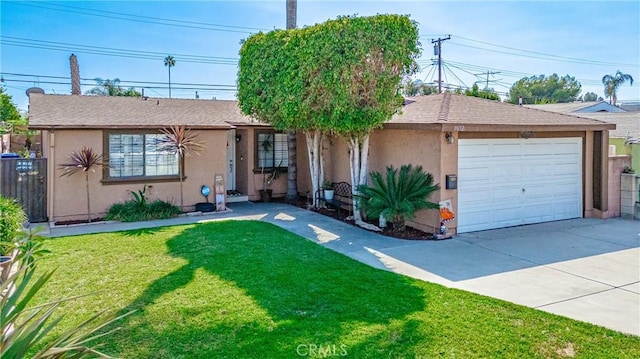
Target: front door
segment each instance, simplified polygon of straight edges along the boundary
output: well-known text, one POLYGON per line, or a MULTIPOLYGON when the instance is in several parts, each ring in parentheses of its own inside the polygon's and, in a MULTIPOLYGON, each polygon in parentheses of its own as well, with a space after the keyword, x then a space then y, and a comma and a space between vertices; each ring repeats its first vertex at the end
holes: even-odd
POLYGON ((235 157, 236 135, 236 130, 232 129, 227 132, 227 150, 226 159, 227 171, 226 175, 227 179, 227 190, 234 191, 236 188, 235 174, 236 170, 235 157))

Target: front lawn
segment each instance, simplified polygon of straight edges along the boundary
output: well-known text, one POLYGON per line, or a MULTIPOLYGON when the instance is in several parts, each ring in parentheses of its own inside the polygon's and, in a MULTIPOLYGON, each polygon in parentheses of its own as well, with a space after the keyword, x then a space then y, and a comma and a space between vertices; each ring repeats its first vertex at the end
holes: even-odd
POLYGON ((99 292, 65 305, 58 314, 66 313, 62 327, 78 322, 102 308, 138 311, 120 322, 122 330, 105 339, 104 352, 124 358, 276 358, 317 357, 378 358, 537 358, 569 357, 598 358, 640 358, 640 340, 636 337, 494 299, 417 280, 369 267, 270 224, 250 221, 222 222, 50 239, 45 246, 53 253, 40 260, 40 270, 60 267, 39 300, 51 299, 63 294, 99 292))

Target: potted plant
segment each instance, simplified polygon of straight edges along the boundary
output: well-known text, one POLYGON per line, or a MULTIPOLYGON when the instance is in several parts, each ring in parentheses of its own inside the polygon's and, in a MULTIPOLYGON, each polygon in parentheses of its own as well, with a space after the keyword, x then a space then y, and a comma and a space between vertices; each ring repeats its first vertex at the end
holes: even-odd
POLYGON ((334 190, 332 181, 326 180, 323 182, 324 196, 325 200, 328 201, 332 201, 334 197, 334 190))
MULTIPOLYGON (((272 190, 273 189, 269 188, 273 181, 278 178, 280 172, 279 169, 282 164, 282 160, 278 165, 273 167, 270 171, 265 169, 266 161, 262 160, 261 173, 263 180, 263 185, 261 190, 259 190, 260 197, 262 202, 270 202, 272 198, 272 190)), ((261 142, 260 146, 264 154, 265 159, 267 154, 273 147, 273 143, 271 139, 266 139, 261 142)))

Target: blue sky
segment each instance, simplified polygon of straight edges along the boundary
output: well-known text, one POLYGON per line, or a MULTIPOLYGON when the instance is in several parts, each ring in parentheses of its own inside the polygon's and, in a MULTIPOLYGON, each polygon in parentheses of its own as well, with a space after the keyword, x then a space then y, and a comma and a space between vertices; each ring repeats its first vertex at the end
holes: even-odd
MULTIPOLYGON (((26 110, 28 102, 24 92, 28 87, 39 86, 48 93, 69 94, 69 56, 73 51, 78 57, 83 92, 96 85, 92 78, 121 79, 123 86, 140 88, 138 81, 145 83, 145 95, 168 98, 168 75, 162 59, 169 53, 176 58, 176 66, 171 69, 172 97, 194 98, 197 89, 201 98, 233 99, 240 41, 258 31, 285 27, 285 1, 112 1, 30 2, 1 0, 0 5, 0 67, 5 87, 20 109, 26 110)), ((633 86, 623 85, 618 92, 618 100, 640 100, 640 1, 556 1, 552 2, 484 1, 310 1, 298 0, 298 27, 307 26, 343 15, 389 13, 409 14, 419 25, 423 52, 421 62, 422 71, 415 78, 428 81, 435 81, 432 63, 433 51, 430 39, 452 35, 442 46, 446 82, 470 86, 477 81, 487 81, 487 71, 499 73, 489 75, 489 86, 505 93, 513 83, 524 76, 555 73, 574 76, 582 83, 583 92, 592 91, 603 97, 602 76, 619 70, 632 75, 636 81, 633 86)))

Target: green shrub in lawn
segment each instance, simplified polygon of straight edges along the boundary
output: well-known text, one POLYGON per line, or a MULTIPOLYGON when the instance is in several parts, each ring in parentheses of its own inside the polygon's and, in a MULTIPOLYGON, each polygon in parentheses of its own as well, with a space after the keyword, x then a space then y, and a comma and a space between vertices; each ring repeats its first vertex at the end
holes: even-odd
POLYGON ((129 200, 124 202, 114 204, 109 208, 105 217, 106 220, 113 220, 125 222, 130 222, 160 219, 165 219, 174 217, 181 213, 179 207, 168 202, 160 200, 149 202, 142 206, 137 202, 133 200, 129 200))
POLYGON ((180 208, 168 202, 160 200, 149 202, 146 197, 146 184, 142 190, 135 192, 131 191, 133 199, 123 202, 114 204, 109 208, 105 217, 106 220, 115 220, 125 222, 131 222, 149 220, 171 218, 181 213, 180 208))
POLYGON ((14 244, 16 237, 22 230, 24 221, 26 220, 26 216, 20 204, 13 199, 0 196, 0 255, 10 255, 10 254, 14 248, 14 244))

